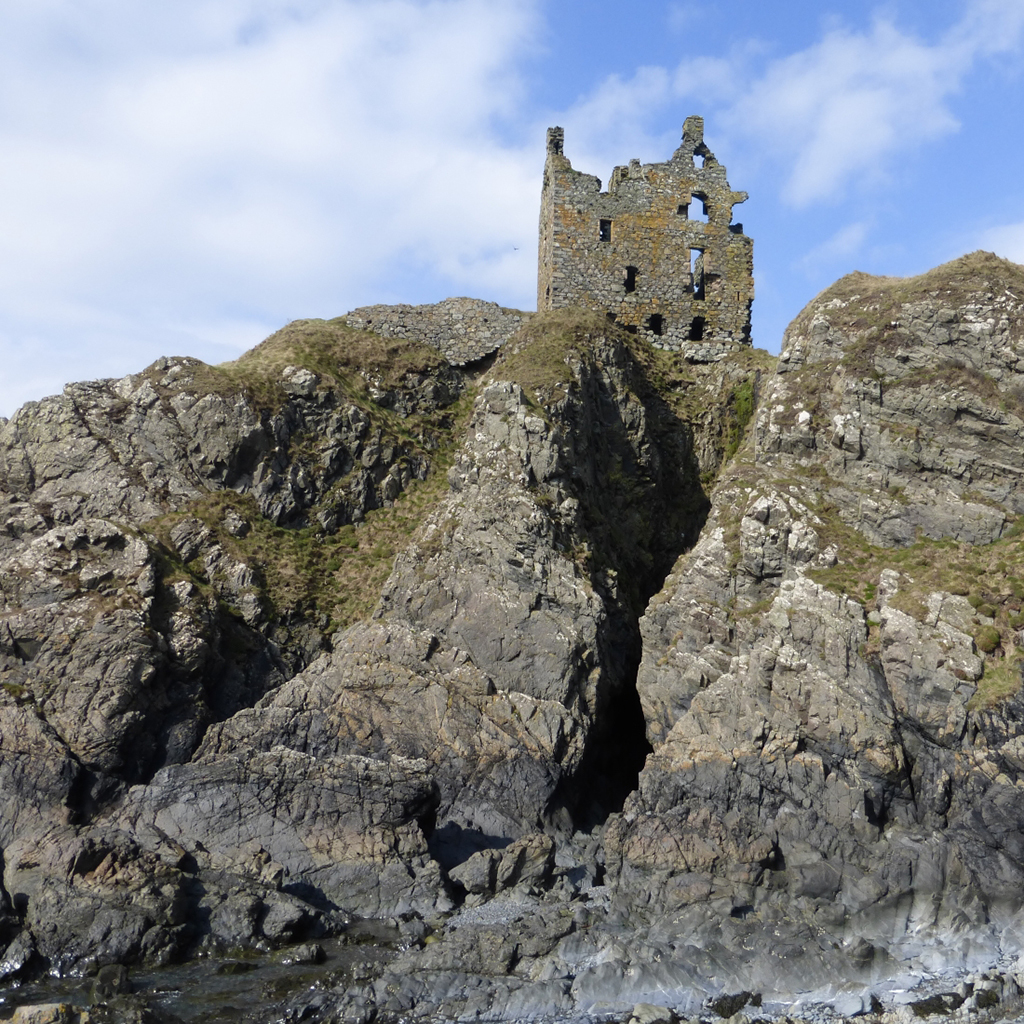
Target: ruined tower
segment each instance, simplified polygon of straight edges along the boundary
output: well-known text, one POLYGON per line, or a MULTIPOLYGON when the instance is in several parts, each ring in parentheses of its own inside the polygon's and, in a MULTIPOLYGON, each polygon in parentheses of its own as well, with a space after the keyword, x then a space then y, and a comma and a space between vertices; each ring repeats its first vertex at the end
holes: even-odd
POLYGON ((559 127, 549 129, 540 218, 538 311, 577 306, 606 312, 609 318, 663 348, 682 351, 696 361, 716 360, 738 344, 750 344, 750 308, 753 297, 752 242, 732 220, 733 205, 747 200, 747 193, 731 191, 725 170, 703 142, 703 118, 687 117, 681 144, 668 162, 641 165, 637 159, 613 169, 607 193, 597 177, 575 171, 563 153, 564 131, 559 127))

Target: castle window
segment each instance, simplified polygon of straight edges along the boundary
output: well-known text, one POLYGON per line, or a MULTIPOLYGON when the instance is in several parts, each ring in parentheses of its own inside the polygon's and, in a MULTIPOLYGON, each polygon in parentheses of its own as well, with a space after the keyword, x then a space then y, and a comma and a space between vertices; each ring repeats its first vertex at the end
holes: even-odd
POLYGON ((611 242, 611 234, 612 220, 602 219, 600 220, 599 235, 600 242, 611 242))
POLYGON ((703 340, 706 321, 704 317, 697 316, 692 320, 688 337, 690 341, 698 341, 703 340))
POLYGON ((682 216, 687 219, 688 216, 688 210, 689 204, 679 204, 677 210, 677 214, 682 216))
POLYGON ((636 284, 638 268, 631 266, 626 266, 626 277, 624 282, 624 286, 626 293, 631 293, 636 291, 636 284))
POLYGON ((690 248, 690 266, 693 295, 695 299, 701 300, 705 300, 705 276, 704 271, 703 250, 695 248, 690 248))
POLYGON ((652 314, 647 320, 646 325, 647 329, 655 336, 662 336, 663 330, 663 316, 660 314, 652 314))
POLYGON ((694 193, 688 210, 688 219, 702 221, 706 222, 708 218, 707 214, 706 197, 702 194, 698 193, 694 193))

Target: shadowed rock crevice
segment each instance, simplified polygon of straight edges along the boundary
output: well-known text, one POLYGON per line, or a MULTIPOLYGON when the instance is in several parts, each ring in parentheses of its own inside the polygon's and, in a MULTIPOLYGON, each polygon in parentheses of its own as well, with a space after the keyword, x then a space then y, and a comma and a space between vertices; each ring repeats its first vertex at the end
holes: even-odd
POLYGON ((532 318, 496 359, 468 367, 472 381, 414 342, 370 336, 335 322, 298 322, 227 368, 169 359, 125 380, 71 386, 67 395, 28 407, 0 427, 0 745, 0 850, 27 957, 71 971, 108 962, 162 961, 230 948, 271 945, 345 928, 349 915, 435 920, 459 897, 471 903, 504 891, 576 890, 601 879, 598 825, 623 805, 649 752, 635 682, 641 652, 637 621, 681 551, 691 548, 708 511, 705 488, 736 431, 728 395, 760 365, 749 350, 703 368, 654 350, 597 316, 565 311, 532 318))
MULTIPOLYGON (((654 382, 659 368, 651 350, 597 315, 564 311, 539 315, 508 343, 481 387, 464 443, 448 475, 452 493, 428 520, 413 545, 399 557, 376 614, 382 623, 400 621, 438 637, 442 648, 460 649, 498 692, 541 702, 562 724, 537 747, 517 754, 518 771, 499 786, 442 782, 441 823, 511 838, 538 827, 562 832, 603 820, 633 786, 647 750, 634 680, 641 653, 637 620, 677 557, 699 533, 707 508, 692 424, 674 410, 654 382)), ((504 777, 504 766, 495 765, 492 778, 504 777)))
POLYGON ((623 673, 621 685, 609 695, 604 706, 598 709, 588 745, 578 767, 571 777, 564 780, 553 795, 547 814, 557 820, 562 810, 569 814, 575 828, 588 832, 604 823, 610 814, 621 812, 627 797, 637 788, 639 775, 652 748, 646 737, 646 726, 635 682, 639 660, 637 656, 631 680, 628 670, 623 673))

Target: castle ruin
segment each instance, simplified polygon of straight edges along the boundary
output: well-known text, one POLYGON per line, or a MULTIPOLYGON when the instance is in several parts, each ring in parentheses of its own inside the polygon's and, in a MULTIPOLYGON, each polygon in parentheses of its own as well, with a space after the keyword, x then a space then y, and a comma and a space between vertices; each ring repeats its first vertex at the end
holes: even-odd
POLYGON ((613 169, 607 193, 597 177, 574 170, 563 152, 564 130, 549 128, 540 217, 538 311, 577 306, 602 311, 623 327, 649 339, 657 347, 683 352, 692 361, 714 361, 741 344, 750 345, 750 309, 753 298, 752 242, 732 220, 733 206, 748 199, 747 193, 731 191, 725 172, 703 141, 703 118, 691 115, 683 125, 682 143, 667 163, 640 164, 639 159, 613 169))

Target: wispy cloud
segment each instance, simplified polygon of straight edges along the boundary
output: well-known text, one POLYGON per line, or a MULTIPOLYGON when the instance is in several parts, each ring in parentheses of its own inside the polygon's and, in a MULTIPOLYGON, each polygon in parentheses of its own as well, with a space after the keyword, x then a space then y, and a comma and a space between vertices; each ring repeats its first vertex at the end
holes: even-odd
MULTIPOLYGON (((119 0, 11 0, 0 12, 0 147, 4 154, 0 195, 0 356, 12 366, 30 333, 60 333, 70 321, 114 349, 162 344, 180 333, 179 347, 257 342, 253 324, 275 327, 290 315, 335 314, 380 295, 381 284, 404 266, 445 278, 451 287, 478 291, 489 282, 508 300, 532 295, 538 148, 518 150, 501 142, 495 126, 514 112, 523 92, 517 64, 532 45, 538 19, 533 3, 508 0, 236 0, 143 6, 119 0)), ((50 361, 52 374, 87 375, 72 359, 50 361)))
MULTIPOLYGON (((919 38, 881 15, 862 31, 832 24, 814 45, 774 58, 754 41, 722 58, 687 58, 674 68, 644 67, 628 78, 611 77, 565 116, 567 121, 579 123, 583 151, 609 150, 601 138, 620 144, 626 134, 634 151, 653 152, 664 145, 664 135, 649 132, 652 122, 664 123, 667 109, 681 110, 684 103, 714 114, 715 129, 733 152, 756 153, 758 162, 773 164, 779 174, 781 199, 796 208, 843 198, 853 189, 872 188, 889 177, 896 159, 960 128, 950 102, 979 61, 1020 52, 1024 31, 1024 6, 1017 0, 973 0, 958 23, 931 40, 919 38)), ((682 24, 688 7, 677 3, 669 16, 682 24)))
POLYGON ((833 31, 811 48, 772 62, 727 114, 731 129, 755 140, 759 148, 790 164, 782 197, 794 206, 804 206, 840 195, 853 179, 870 185, 885 177, 893 156, 954 130, 959 126, 945 103, 966 67, 971 53, 960 46, 927 44, 907 36, 887 21, 877 21, 868 33, 833 31))
POLYGON ((992 228, 982 233, 979 242, 980 247, 1015 262, 1024 264, 1024 221, 992 228))
POLYGON ((847 258, 859 251, 868 234, 870 225, 865 221, 857 221, 843 227, 823 242, 813 248, 803 258, 801 263, 805 270, 819 271, 823 264, 827 265, 847 258))

